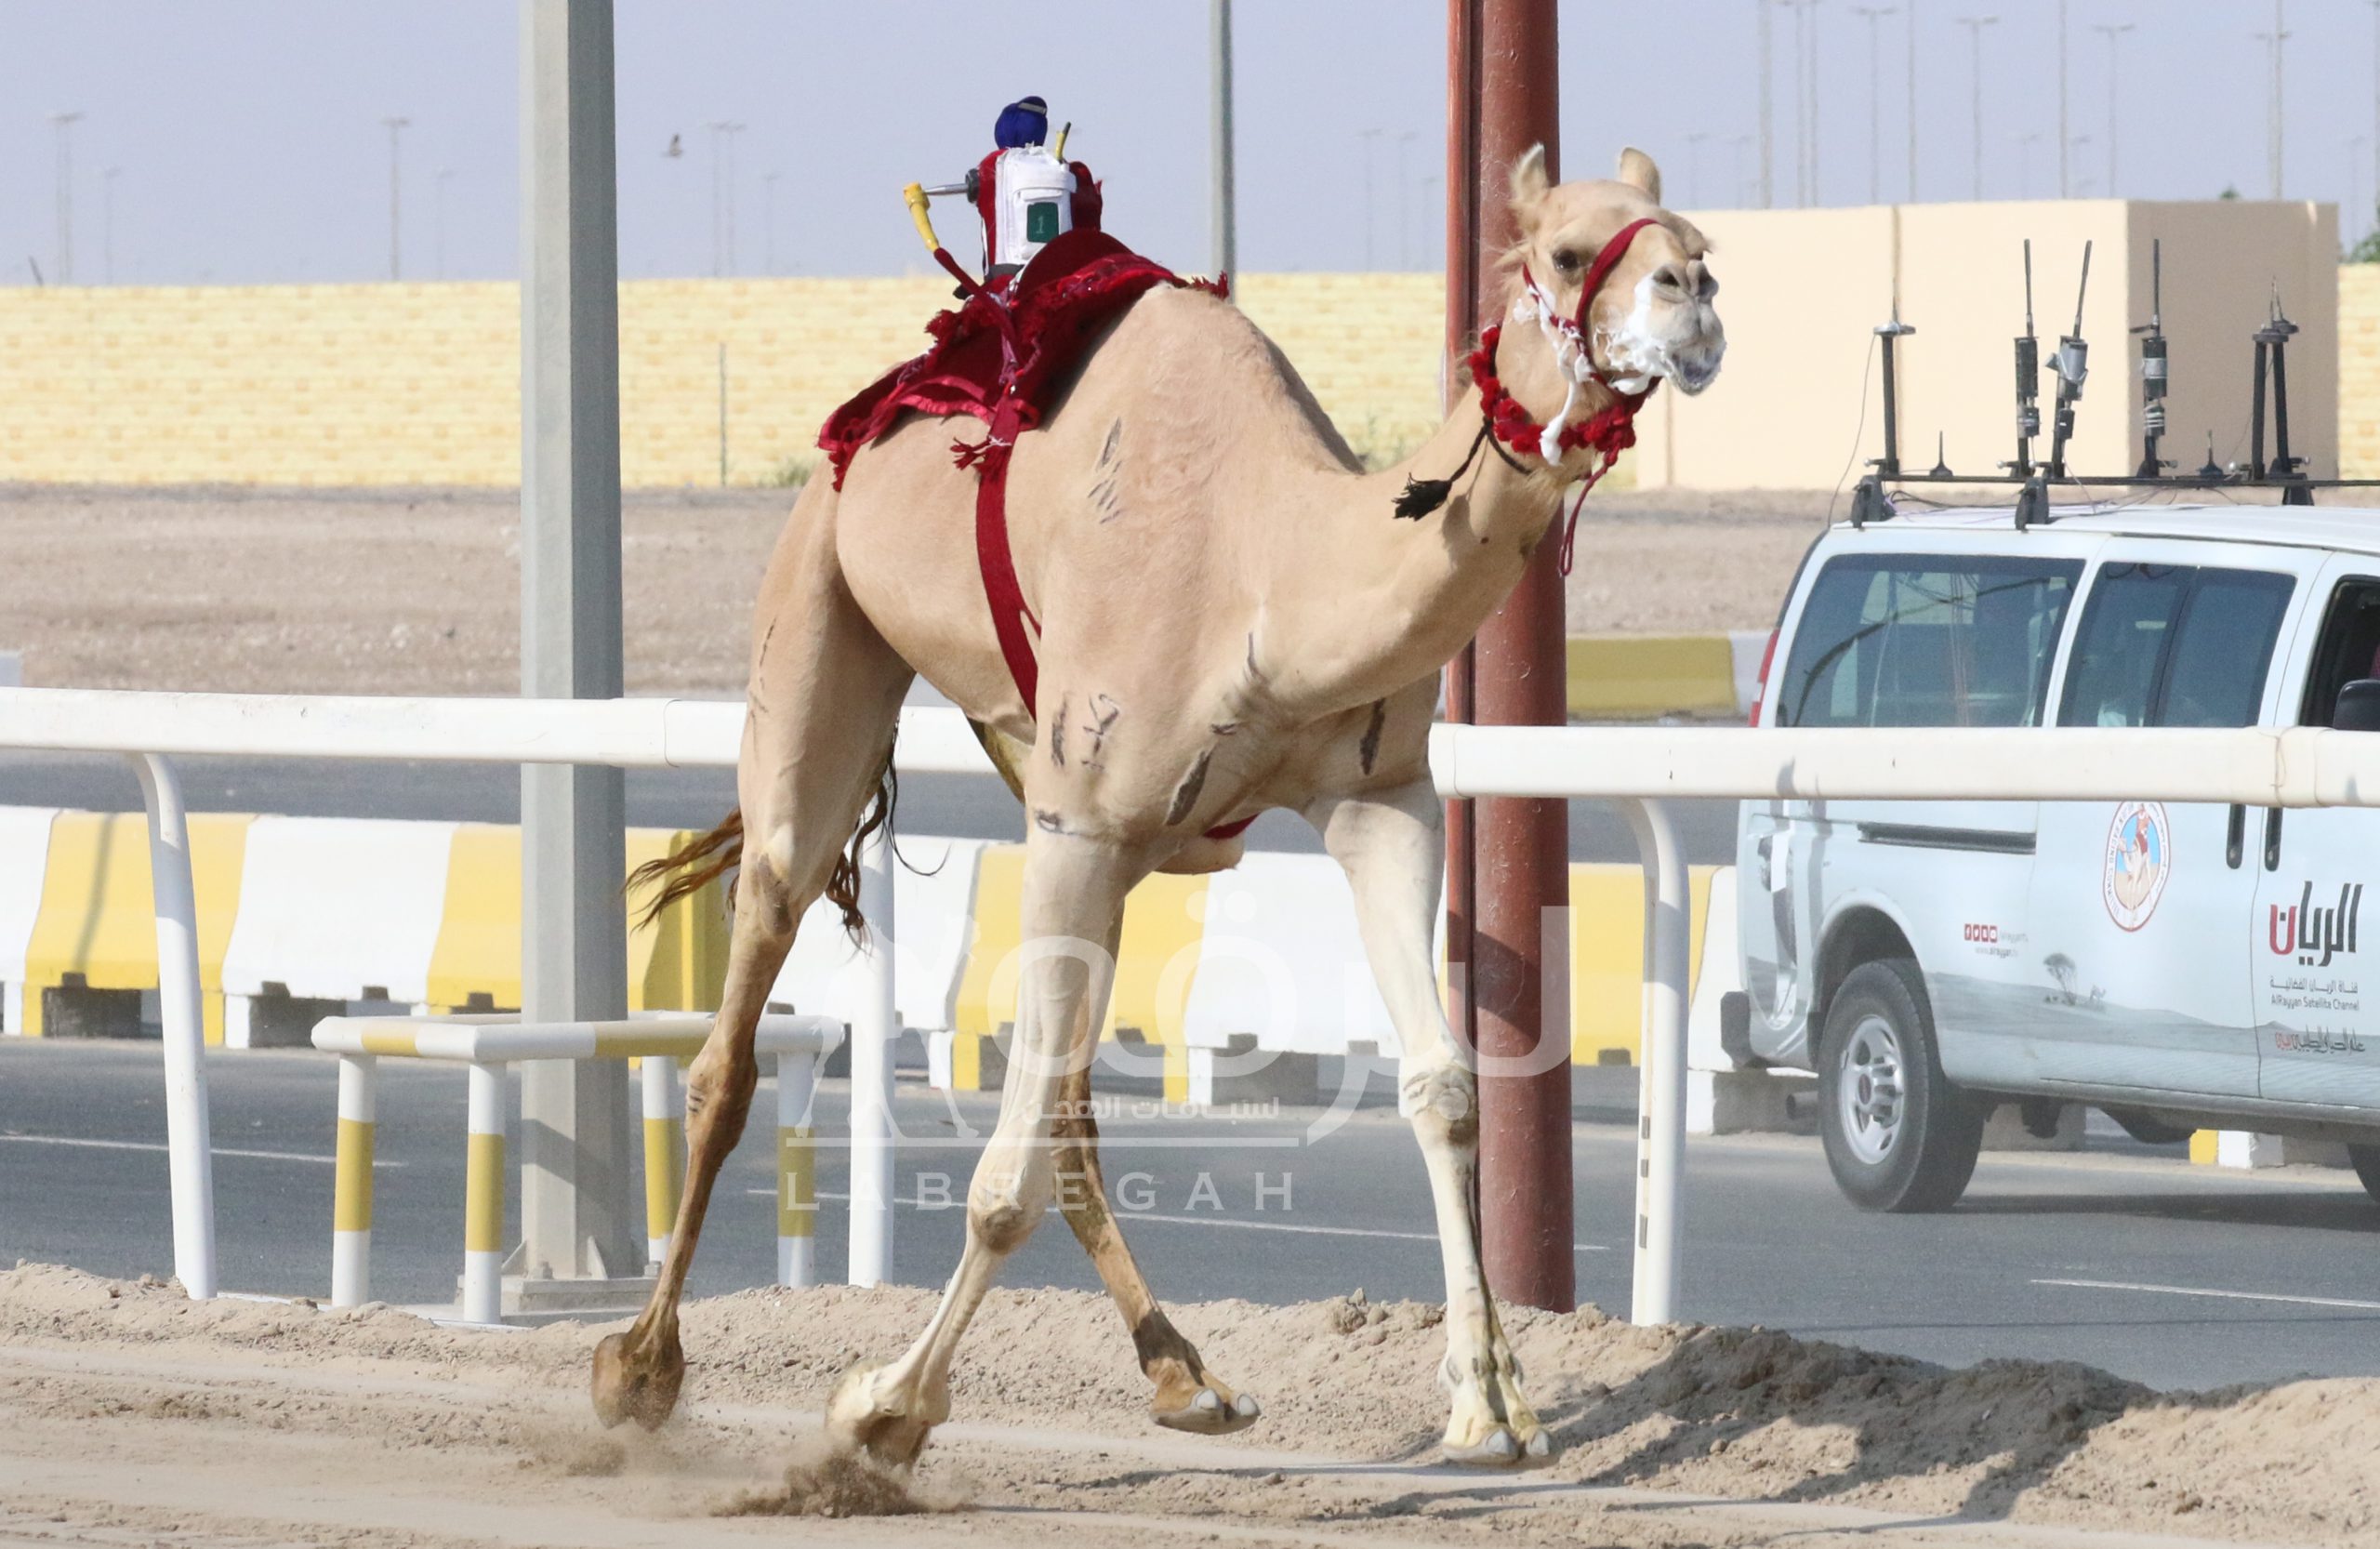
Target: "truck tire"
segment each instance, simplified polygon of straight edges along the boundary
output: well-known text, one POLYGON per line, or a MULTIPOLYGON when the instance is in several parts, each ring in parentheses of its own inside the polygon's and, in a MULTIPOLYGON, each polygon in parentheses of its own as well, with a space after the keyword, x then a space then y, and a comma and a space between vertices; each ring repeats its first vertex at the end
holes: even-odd
POLYGON ((1865 1211, 1913 1213, 1947 1211, 1961 1198, 1977 1163, 1989 1106, 1951 1085, 1943 1075, 1918 968, 1908 959, 1887 959, 1863 964, 1850 973, 1833 997, 1826 1018, 1819 1065, 1820 1130, 1829 1164, 1842 1193, 1865 1211))
POLYGON ((2347 1149, 2351 1165, 2370 1196, 2376 1201, 2380 1201, 2380 1145, 2349 1145, 2347 1149))

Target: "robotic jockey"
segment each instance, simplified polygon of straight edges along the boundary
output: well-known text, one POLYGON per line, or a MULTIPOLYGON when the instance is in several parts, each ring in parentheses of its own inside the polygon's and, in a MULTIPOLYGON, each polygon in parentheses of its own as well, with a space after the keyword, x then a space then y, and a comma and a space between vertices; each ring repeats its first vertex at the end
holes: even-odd
POLYGON ((1030 95, 1008 105, 999 115, 994 130, 997 148, 966 179, 965 192, 980 215, 985 239, 985 283, 996 285, 1018 272, 1049 241, 1072 229, 1099 230, 1102 206, 1100 189, 1085 165, 1063 160, 1065 130, 1061 129, 1055 150, 1045 148, 1050 125, 1043 99, 1030 95))

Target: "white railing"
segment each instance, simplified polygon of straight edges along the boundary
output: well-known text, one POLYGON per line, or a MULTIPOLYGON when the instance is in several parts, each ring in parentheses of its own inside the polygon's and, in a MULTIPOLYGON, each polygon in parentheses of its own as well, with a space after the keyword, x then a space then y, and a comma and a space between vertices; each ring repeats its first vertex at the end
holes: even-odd
MULTIPOLYGON (((1442 795, 1603 799, 1629 806, 1646 881, 1645 1050, 1633 1319, 1666 1323, 1676 1315, 1685 1127, 1688 909, 1686 869, 1662 798, 2155 800, 2291 807, 2380 805, 2380 737, 2323 730, 1802 730, 1437 727, 1431 733, 1431 769, 1442 795)), ((742 706, 721 701, 311 697, 0 688, 0 748, 128 753, 140 770, 152 838, 178 1272, 193 1297, 214 1295, 213 1208, 187 837, 169 755, 734 767, 740 743, 742 706)), ((853 1028, 853 1278, 889 1260, 891 1198, 890 1015, 853 1028)), ((896 764, 901 773, 991 773, 958 711, 904 709, 896 764)), ((890 1008, 891 953, 879 948, 872 965, 890 1008)), ((881 853, 872 858, 876 896, 890 904, 881 853)))

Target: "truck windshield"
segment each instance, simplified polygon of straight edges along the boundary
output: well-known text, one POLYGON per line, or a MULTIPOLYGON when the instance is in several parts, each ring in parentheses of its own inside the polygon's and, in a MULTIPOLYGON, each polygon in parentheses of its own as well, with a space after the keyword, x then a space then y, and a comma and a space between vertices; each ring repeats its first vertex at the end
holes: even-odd
POLYGON ((1830 560, 1818 577, 1794 631, 1775 723, 1800 726, 2030 726, 2042 722, 2050 664, 2082 565, 2079 560, 1943 555, 1853 555, 1830 560))

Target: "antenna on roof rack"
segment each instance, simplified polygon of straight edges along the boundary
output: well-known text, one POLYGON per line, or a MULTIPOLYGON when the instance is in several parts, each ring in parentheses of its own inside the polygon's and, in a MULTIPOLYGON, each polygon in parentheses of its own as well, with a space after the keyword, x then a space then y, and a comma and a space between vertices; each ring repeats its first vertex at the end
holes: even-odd
POLYGON ((2080 400, 2087 372, 2087 344, 2082 336, 2082 324, 2093 244, 2086 239, 2078 290, 2077 309, 2073 331, 2062 337, 2053 364, 2057 378, 2052 452, 2047 470, 2052 479, 2066 479, 2065 450, 2075 425, 2075 405, 2080 400))
POLYGON ((2300 328, 2283 315, 2276 282, 2271 294, 2269 322, 2253 336, 2255 351, 2252 402, 2252 476, 2284 481, 2283 505, 2312 505, 2311 489, 2306 484, 2302 460, 2290 455, 2285 349, 2288 341, 2300 328), (2268 369, 2272 386, 2275 457, 2268 468, 2263 457, 2268 369))
POLYGON ((2039 385, 2039 350, 2034 323, 2030 240, 2023 242, 2023 267, 2025 292, 2025 332, 2014 341, 2016 377, 2017 451, 2016 460, 2006 466, 2019 477, 2029 476, 2032 470, 2030 441, 2042 430, 2038 405, 2039 385))
POLYGON ((2141 336, 2141 370, 2143 403, 2143 457, 2135 476, 2154 480, 2172 463, 2159 459, 2159 444, 2167 428, 2164 402, 2169 387, 2168 343, 2162 331, 2162 238, 2152 241, 2152 310, 2149 323, 2132 331, 2141 336))
POLYGON ((1898 312, 1898 297, 1896 289, 1890 320, 1875 327, 1882 360, 1883 408, 1884 448, 1883 457, 1870 463, 1884 478, 1900 475, 1896 361, 1897 339, 1915 334, 1916 328, 1902 322, 1898 312))

